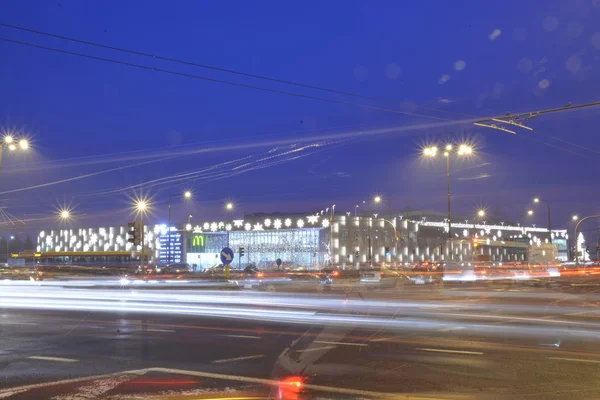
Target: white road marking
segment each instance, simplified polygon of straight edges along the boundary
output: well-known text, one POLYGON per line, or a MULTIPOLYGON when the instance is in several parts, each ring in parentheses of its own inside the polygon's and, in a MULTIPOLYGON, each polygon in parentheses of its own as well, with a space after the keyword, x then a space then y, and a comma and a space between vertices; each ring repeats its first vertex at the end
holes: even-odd
POLYGON ((555 360, 570 361, 574 362, 593 363, 600 364, 600 360, 580 359, 571 358, 553 357, 547 357, 545 358, 555 360))
POLYGON ((438 331, 440 332, 447 332, 459 330, 465 329, 465 327, 459 326, 460 327, 455 327, 443 328, 438 331))
MULTIPOLYGON (((281 382, 277 380, 251 377, 236 375, 230 375, 198 371, 183 370, 168 368, 149 368, 146 372, 158 372, 192 376, 216 379, 251 383, 255 383, 277 387, 281 382)), ((305 388, 323 392, 336 393, 372 398, 393 399, 398 399, 401 395, 405 398, 409 398, 406 394, 396 393, 389 393, 370 391, 336 387, 307 384, 303 384, 305 388)), ((418 397, 421 400, 433 399, 433 397, 418 397)), ((434 398, 439 400, 439 397, 434 398)))
POLYGON ((174 333, 176 332, 175 330, 163 329, 145 329, 145 331, 154 332, 170 333, 174 333))
POLYGON ((68 358, 55 357, 43 356, 31 356, 27 358, 30 359, 47 361, 66 362, 70 363, 73 362, 77 362, 80 360, 68 358))
POLYGON ((37 326, 41 325, 39 323, 25 322, 5 322, 2 324, 7 325, 24 325, 33 326, 37 326))
POLYGON ((539 318, 521 317, 506 315, 505 316, 499 315, 473 314, 463 313, 435 313, 435 315, 447 316, 466 317, 470 317, 488 319, 496 319, 505 320, 509 322, 521 321, 532 322, 538 322, 575 325, 591 325, 595 326, 598 324, 595 322, 589 322, 566 320, 552 320, 546 319, 550 317, 539 318))
MULTIPOLYGON (((94 376, 88 376, 70 379, 54 381, 43 383, 33 384, 10 388, 0 389, 0 398, 6 398, 16 393, 21 393, 29 390, 54 386, 95 380, 126 375, 143 375, 149 372, 153 372, 193 376, 206 378, 249 383, 254 383, 272 386, 276 386, 281 383, 277 380, 236 375, 231 375, 198 371, 156 367, 138 370, 132 370, 94 376)), ((407 394, 397 393, 388 393, 327 386, 305 384, 304 387, 317 391, 367 397, 368 398, 396 399, 402 396, 408 398, 407 394)), ((434 399, 439 399, 439 397, 419 397, 420 400, 434 399)))
POLYGON ((15 395, 22 393, 27 391, 27 389, 19 389, 11 391, 0 393, 0 399, 8 398, 15 395))
POLYGON ((368 344, 360 343, 353 343, 343 342, 325 341, 315 341, 315 343, 327 344, 336 345, 355 346, 362 346, 360 347, 368 346, 368 344))
POLYGON ((216 364, 232 362, 237 361, 247 360, 260 358, 264 358, 266 356, 264 355, 255 355, 251 356, 248 356, 232 358, 212 361, 212 363, 216 363, 216 364))
POLYGON ((452 353, 457 354, 481 355, 483 355, 483 352, 466 351, 458 350, 439 349, 427 348, 416 348, 416 350, 426 351, 431 352, 452 353))
POLYGON ((70 393, 53 397, 53 400, 86 400, 98 398, 103 398, 105 393, 130 380, 132 376, 122 375, 121 376, 97 379, 86 382, 75 390, 75 392, 70 393))
POLYGON ((24 392, 30 390, 52 386, 64 384, 78 383, 84 381, 101 379, 105 378, 121 376, 125 374, 130 375, 144 375, 152 369, 142 369, 140 370, 132 370, 106 374, 93 376, 87 376, 76 378, 33 384, 10 388, 0 389, 0 399, 8 397, 15 392, 24 392))
POLYGON ((242 335, 236 335, 225 334, 221 335, 217 335, 220 336, 235 338, 239 338, 252 339, 262 339, 262 338, 258 336, 242 335))
POLYGON ((330 350, 335 348, 335 346, 322 346, 324 347, 309 348, 301 351, 302 353, 318 351, 326 350, 330 350))
POLYGON ((381 337, 383 338, 370 339, 369 341, 373 342, 390 341, 395 339, 392 337, 381 337))

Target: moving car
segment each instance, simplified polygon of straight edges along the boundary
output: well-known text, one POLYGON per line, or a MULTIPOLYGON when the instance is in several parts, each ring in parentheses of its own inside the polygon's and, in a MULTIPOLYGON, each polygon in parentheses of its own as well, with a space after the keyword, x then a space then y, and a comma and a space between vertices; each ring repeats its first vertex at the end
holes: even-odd
POLYGON ((157 267, 156 269, 157 273, 166 274, 173 274, 190 273, 192 270, 188 263, 174 263, 173 264, 169 264, 162 266, 157 267))
POLYGON ((259 271, 254 274, 246 276, 244 280, 240 283, 243 289, 265 290, 269 292, 284 291, 318 292, 322 292, 331 290, 332 278, 322 273, 312 273, 308 272, 304 273, 266 274, 263 272, 259 271))
POLYGON ((447 263, 444 268, 443 277, 443 282, 475 282, 477 279, 477 275, 475 271, 475 267, 469 263, 447 263))
POLYGON ((408 276, 410 283, 417 284, 442 284, 442 267, 434 264, 426 263, 420 263, 414 266, 413 266, 408 276))
POLYGON ((406 283, 410 283, 410 277, 401 271, 392 270, 385 267, 367 267, 360 270, 359 288, 369 288, 402 289, 406 283))
MULTIPOLYGON (((205 269, 205 273, 211 277, 216 278, 225 278, 225 266, 219 263, 218 265, 205 269)), ((229 272, 231 278, 239 278, 244 276, 244 270, 230 267, 229 272)))

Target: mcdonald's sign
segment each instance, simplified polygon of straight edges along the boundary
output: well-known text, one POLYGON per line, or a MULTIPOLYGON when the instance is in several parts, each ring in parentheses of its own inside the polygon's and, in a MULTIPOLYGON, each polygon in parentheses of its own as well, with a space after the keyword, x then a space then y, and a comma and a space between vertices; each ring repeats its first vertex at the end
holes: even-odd
POLYGON ((192 239, 192 246, 196 247, 197 246, 204 246, 204 236, 202 235, 194 235, 192 239))
POLYGON ((200 252, 204 252, 205 246, 205 236, 200 234, 195 234, 190 237, 189 248, 188 252, 192 252, 196 253, 200 252))

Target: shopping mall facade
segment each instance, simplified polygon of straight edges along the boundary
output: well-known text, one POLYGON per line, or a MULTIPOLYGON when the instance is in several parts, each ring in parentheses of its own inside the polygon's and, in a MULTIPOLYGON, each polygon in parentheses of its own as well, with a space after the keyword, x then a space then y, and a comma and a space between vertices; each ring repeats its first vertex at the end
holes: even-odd
MULTIPOLYGON (((317 214, 298 213, 292 214, 249 214, 242 219, 198 221, 170 228, 165 224, 146 226, 144 246, 149 257, 153 262, 168 263, 184 262, 204 268, 218 264, 221 248, 230 247, 235 252, 234 266, 244 266, 251 263, 263 268, 273 265, 280 258, 283 264, 316 269, 331 264, 347 267, 354 267, 367 263, 403 263, 421 261, 457 260, 468 261, 472 260, 505 262, 514 261, 547 262, 553 259, 568 260, 568 235, 566 230, 553 230, 551 235, 546 228, 502 224, 487 224, 483 222, 453 221, 449 235, 447 220, 440 217, 416 215, 356 216, 350 214, 336 215, 325 211, 317 214), (242 247, 244 254, 240 259, 239 251, 242 247)), ((109 258, 138 259, 142 246, 134 246, 127 241, 127 226, 117 227, 42 230, 37 237, 37 254, 40 259, 60 258, 64 261, 76 262, 82 260, 109 258)))

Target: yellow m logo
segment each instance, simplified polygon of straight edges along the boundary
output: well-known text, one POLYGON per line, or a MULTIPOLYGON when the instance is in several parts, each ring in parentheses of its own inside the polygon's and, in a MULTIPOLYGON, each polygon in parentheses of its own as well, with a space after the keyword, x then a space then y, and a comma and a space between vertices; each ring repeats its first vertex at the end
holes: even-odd
POLYGON ((195 247, 199 247, 197 246, 203 247, 204 245, 204 236, 200 235, 195 235, 192 240, 192 246, 195 247))

